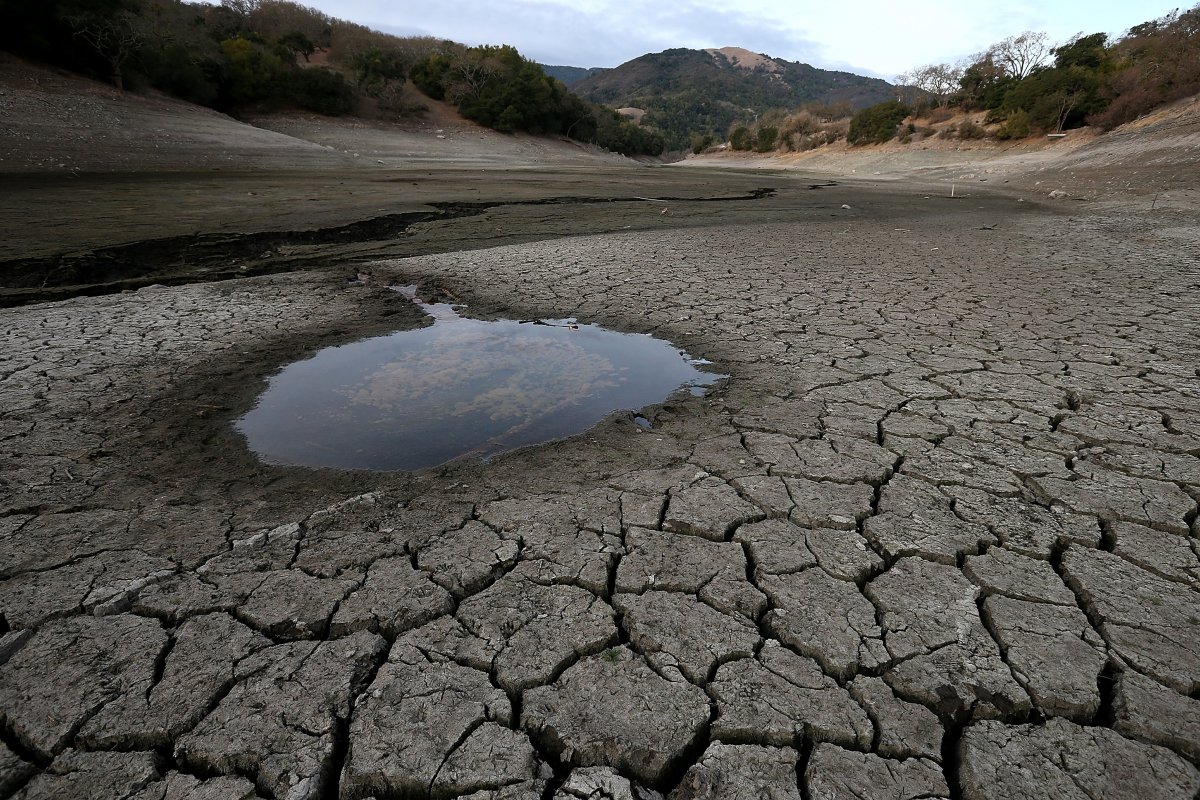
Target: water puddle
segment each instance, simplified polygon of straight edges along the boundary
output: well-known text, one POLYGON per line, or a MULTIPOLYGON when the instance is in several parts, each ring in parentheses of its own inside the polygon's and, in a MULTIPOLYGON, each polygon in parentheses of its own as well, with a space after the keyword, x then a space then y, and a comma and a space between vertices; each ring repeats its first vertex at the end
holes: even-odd
MULTIPOLYGON (((463 318, 449 304, 421 305, 434 319, 434 325, 322 350, 309 359, 288 366, 270 380, 256 407, 234 425, 264 462, 287 465, 378 470, 414 470, 438 465, 459 457, 488 458, 508 450, 578 434, 616 410, 636 410, 662 401, 681 388, 700 395, 724 376, 700 370, 706 362, 693 359, 668 342, 645 335, 620 333, 570 321, 483 321, 463 318)), ((637 423, 644 428, 650 423, 640 416, 637 423)))

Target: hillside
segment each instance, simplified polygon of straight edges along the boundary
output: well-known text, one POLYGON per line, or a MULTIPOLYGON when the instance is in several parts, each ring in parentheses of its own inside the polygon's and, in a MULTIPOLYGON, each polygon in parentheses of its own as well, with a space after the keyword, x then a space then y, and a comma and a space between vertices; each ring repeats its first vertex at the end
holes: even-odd
POLYGON ((723 138, 734 121, 748 120, 773 108, 793 109, 803 104, 844 104, 856 109, 894 98, 894 88, 885 81, 844 72, 823 70, 804 64, 771 57, 736 48, 715 50, 673 49, 636 58, 617 67, 585 78, 572 86, 572 90, 583 98, 615 107, 632 107, 646 110, 645 122, 662 130, 672 148, 690 147, 692 136, 710 133, 723 138))
POLYGON ((569 87, 591 76, 607 72, 608 68, 599 67, 585 68, 572 66, 539 64, 543 71, 548 75, 569 87))

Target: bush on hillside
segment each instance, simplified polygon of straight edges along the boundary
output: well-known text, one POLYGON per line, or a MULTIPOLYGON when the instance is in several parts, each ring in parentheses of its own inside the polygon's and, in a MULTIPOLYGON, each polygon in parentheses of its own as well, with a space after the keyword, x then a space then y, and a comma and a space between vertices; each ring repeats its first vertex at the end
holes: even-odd
POLYGON ((847 137, 850 144, 855 145, 882 143, 890 140, 897 135, 897 127, 910 114, 910 107, 897 101, 887 101, 867 108, 854 115, 851 120, 847 137))

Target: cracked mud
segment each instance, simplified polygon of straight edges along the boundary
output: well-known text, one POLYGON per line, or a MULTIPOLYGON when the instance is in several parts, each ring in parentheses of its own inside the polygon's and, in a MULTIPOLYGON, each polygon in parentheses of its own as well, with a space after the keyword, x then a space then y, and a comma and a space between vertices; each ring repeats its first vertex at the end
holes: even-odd
POLYGON ((950 202, 858 188, 792 215, 801 192, 783 190, 763 208, 685 228, 592 235, 372 262, 370 282, 347 285, 344 268, 270 275, 7 308, 0 334, 0 798, 465 798, 503 800, 762 798, 1194 798, 1200 786, 1200 336, 1198 251, 1156 232, 1180 219, 1072 208, 1073 217, 997 195, 950 202), (563 318, 663 336, 732 377, 708 397, 675 396, 641 414, 621 413, 566 441, 415 473, 344 472, 263 465, 231 428, 275 369, 318 348, 426 323, 387 283, 416 283, 426 297, 460 299, 476 317, 563 318))

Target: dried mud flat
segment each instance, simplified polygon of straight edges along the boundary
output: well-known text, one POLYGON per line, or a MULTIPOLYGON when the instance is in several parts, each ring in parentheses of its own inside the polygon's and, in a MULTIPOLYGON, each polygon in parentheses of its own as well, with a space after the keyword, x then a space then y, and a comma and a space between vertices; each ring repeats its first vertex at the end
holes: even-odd
MULTIPOLYGON (((426 220, 400 237, 310 246, 333 266, 31 304, 0 311, 0 578, 0 796, 119 798, 999 798, 1195 798, 1200 790, 1200 322, 1194 307, 1200 276, 1195 214, 1132 202, 1038 205, 995 190, 955 201, 920 187, 815 186, 798 175, 724 175, 618 167, 544 174, 530 197, 575 196, 577 202, 493 207, 467 217, 426 220), (571 440, 407 475, 282 468, 257 463, 230 427, 274 369, 322 346, 425 323, 389 283, 417 283, 426 297, 455 297, 477 316, 576 318, 668 338, 732 377, 710 397, 679 396, 647 412, 649 431, 621 413, 571 440), (616 198, 669 187, 683 197, 666 217, 646 201, 582 201, 607 185, 616 198), (774 188, 770 196, 710 203, 695 197, 745 197, 752 186, 774 188), (346 275, 369 261, 370 283, 349 284, 346 275)), ((225 210, 233 232, 257 226, 225 210)), ((481 177, 500 196, 506 176, 481 177)))

